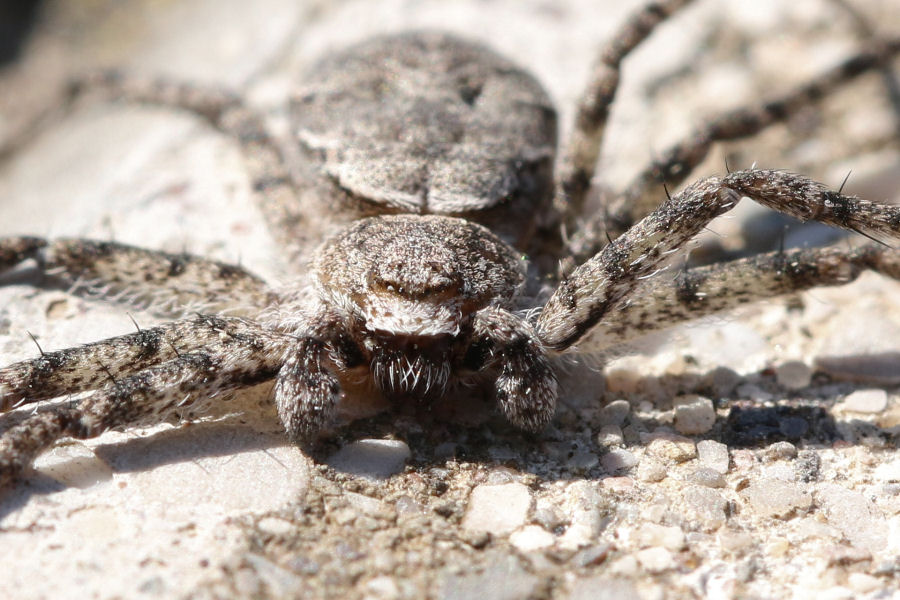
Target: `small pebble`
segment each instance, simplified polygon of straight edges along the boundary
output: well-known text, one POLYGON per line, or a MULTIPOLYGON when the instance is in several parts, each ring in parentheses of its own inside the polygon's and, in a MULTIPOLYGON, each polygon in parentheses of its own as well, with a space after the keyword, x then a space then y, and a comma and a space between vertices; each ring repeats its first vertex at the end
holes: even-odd
POLYGON ((394 600, 400 597, 400 590, 396 582, 392 577, 386 576, 380 576, 372 579, 366 583, 365 587, 367 594, 365 598, 375 600, 394 600))
POLYGON ((626 577, 633 577, 638 575, 638 563, 636 558, 631 555, 627 555, 621 557, 610 565, 610 574, 626 577))
POLYGON ((512 545, 521 552, 526 553, 531 552, 549 547, 553 545, 555 540, 554 536, 539 526, 535 525, 529 525, 511 534, 509 540, 512 545))
POLYGON ((719 366, 714 369, 707 375, 704 381, 714 396, 719 398, 730 396, 741 380, 741 376, 735 371, 727 367, 719 366))
POLYGON ((732 456, 732 460, 735 467, 739 470, 745 470, 753 468, 756 465, 757 461, 755 454, 751 450, 743 449, 733 451, 732 456))
POLYGON ((569 525, 560 540, 559 545, 565 549, 575 549, 591 545, 599 535, 603 524, 603 515, 600 509, 601 496, 590 482, 582 480, 574 482, 567 487, 563 513, 569 515, 570 519, 569 525))
POLYGON ((620 399, 609 403, 601 409, 599 416, 600 423, 607 425, 612 425, 620 427, 623 425, 631 409, 630 404, 625 400, 620 399))
POLYGON ((289 521, 275 517, 266 517, 257 522, 257 528, 261 531, 273 535, 283 535, 293 531, 294 527, 289 521))
POLYGON ((879 589, 882 585, 881 580, 865 573, 854 572, 849 574, 847 582, 850 588, 859 593, 868 593, 879 589))
POLYGON ((796 446, 790 442, 783 441, 770 444, 764 451, 763 456, 769 460, 775 460, 792 459, 796 457, 798 452, 796 446))
POLYGON ((792 546, 786 538, 777 537, 772 539, 766 544, 765 549, 766 553, 774 557, 779 558, 785 556, 792 546))
POLYGON ((344 446, 327 459, 326 463, 336 470, 371 479, 383 479, 403 471, 406 462, 412 454, 406 442, 395 440, 363 439, 344 446))
POLYGON ((812 504, 812 496, 798 484, 776 479, 763 479, 750 484, 742 493, 756 513, 768 517, 784 517, 790 515, 796 511, 805 512, 809 510, 812 504))
POLYGON ((654 434, 652 439, 647 447, 647 453, 658 458, 668 461, 678 463, 684 462, 695 457, 697 452, 694 442, 688 438, 683 437, 672 434, 654 434))
POLYGON ((729 458, 728 449, 726 445, 713 440, 705 440, 698 442, 696 446, 700 463, 706 467, 714 470, 722 474, 727 473, 729 466, 729 458))
POLYGON ((674 398, 675 428, 679 433, 686 435, 697 435, 706 433, 714 426, 716 419, 716 413, 712 401, 707 398, 697 395, 684 395, 674 398))
POLYGON ((690 479, 692 482, 705 487, 714 488, 723 488, 726 484, 723 474, 716 470, 704 467, 696 470, 691 474, 690 479))
POLYGON ((112 470, 109 464, 96 455, 93 450, 79 442, 69 444, 58 445, 37 458, 34 463, 35 470, 48 476, 66 486, 84 489, 112 478, 112 470))
POLYGON ((856 391, 848 395, 840 405, 845 411, 869 414, 879 413, 885 410, 887 406, 888 400, 886 391, 882 389, 865 389, 856 391))
POLYGON ((712 489, 695 485, 687 488, 682 492, 686 510, 686 517, 690 520, 696 522, 703 531, 710 532, 714 531, 726 523, 726 510, 727 502, 719 493, 712 489))
POLYGON ((637 552, 635 556, 639 564, 647 571, 651 573, 660 573, 671 569, 675 567, 674 557, 670 551, 664 548, 658 547, 644 549, 637 552))
POLYGON ((778 384, 790 390, 797 390, 808 387, 811 382, 813 371, 809 366, 800 361, 789 361, 778 366, 775 370, 776 379, 778 384))
POLYGON ((622 449, 617 449, 609 452, 601 457, 600 462, 605 472, 610 474, 630 469, 638 464, 638 458, 630 451, 622 449))
POLYGON ((524 524, 531 506, 531 494, 529 488, 520 483, 510 483, 499 485, 479 485, 472 490, 464 518, 461 525, 463 529, 474 531, 484 531, 498 536, 502 536, 510 533, 524 524))
POLYGON ((816 499, 824 512, 829 524, 835 527, 857 548, 873 552, 883 550, 888 544, 888 532, 887 521, 875 505, 862 494, 833 483, 821 484, 816 499))
POLYGON ((661 461, 647 457, 640 461, 637 472, 637 476, 641 481, 650 482, 659 482, 666 478, 668 471, 665 465, 661 461))
POLYGON ((622 429, 617 425, 606 425, 602 427, 597 435, 597 444, 604 447, 614 447, 624 445, 624 437, 622 429))
POLYGON ((675 552, 681 550, 685 545, 685 534, 679 527, 673 526, 665 526, 652 523, 646 523, 634 532, 632 538, 636 545, 641 548, 654 547, 662 547, 675 552))

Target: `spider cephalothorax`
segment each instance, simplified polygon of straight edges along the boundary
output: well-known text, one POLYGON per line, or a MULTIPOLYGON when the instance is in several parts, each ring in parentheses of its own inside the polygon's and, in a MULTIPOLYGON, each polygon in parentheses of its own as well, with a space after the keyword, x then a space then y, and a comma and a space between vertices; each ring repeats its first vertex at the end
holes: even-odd
POLYGON ((557 115, 535 78, 482 46, 437 31, 381 36, 323 60, 291 99, 291 140, 276 140, 237 95, 188 85, 104 75, 88 82, 113 97, 188 109, 235 138, 242 147, 261 207, 288 255, 297 259, 303 279, 278 289, 241 268, 192 256, 170 254, 106 242, 15 237, 0 239, 0 272, 30 259, 64 286, 140 306, 175 320, 152 329, 43 355, 0 369, 0 406, 3 410, 72 393, 92 392, 82 399, 31 415, 0 435, 0 482, 13 479, 42 451, 63 436, 92 437, 110 429, 159 419, 172 410, 265 381, 275 381, 275 403, 287 433, 298 442, 315 438, 351 404, 380 400, 430 402, 449 393, 459 381, 484 387, 513 425, 539 431, 552 417, 558 393, 552 358, 569 350, 606 350, 643 334, 744 303, 813 287, 846 283, 868 268, 896 278, 900 270, 900 254, 883 244, 782 251, 692 270, 677 277, 654 278, 707 223, 745 197, 803 220, 813 219, 884 241, 900 241, 900 208, 867 202, 784 171, 753 169, 702 179, 669 196, 666 186, 680 187, 716 141, 748 136, 786 118, 862 73, 880 66, 900 52, 900 40, 882 40, 797 89, 713 119, 648 165, 625 191, 601 195, 602 209, 583 215, 624 57, 688 0, 650 2, 630 20, 601 53, 579 107, 573 133, 563 148, 553 183, 557 115))
MULTIPOLYGON (((525 278, 525 262, 508 246, 483 226, 458 218, 441 216, 398 215, 362 219, 322 245, 312 259, 313 300, 305 312, 310 316, 296 328, 301 337, 311 331, 324 343, 333 377, 326 393, 338 396, 360 388, 367 394, 377 393, 389 399, 433 400, 446 394, 449 382, 476 375, 481 379, 495 381, 497 395, 520 395, 524 384, 543 390, 537 411, 508 410, 509 417, 524 428, 537 429, 550 418, 555 401, 555 382, 548 358, 534 334, 533 326, 512 312, 520 304, 525 278)), ((316 427, 324 425, 339 400, 321 398, 313 400, 322 407, 316 427)), ((305 425, 299 436, 316 433, 305 425)))

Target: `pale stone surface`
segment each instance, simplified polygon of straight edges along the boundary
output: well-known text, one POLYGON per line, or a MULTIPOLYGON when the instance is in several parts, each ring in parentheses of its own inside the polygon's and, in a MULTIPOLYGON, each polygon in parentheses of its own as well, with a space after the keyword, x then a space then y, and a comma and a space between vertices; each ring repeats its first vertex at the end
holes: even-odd
POLYGON ((475 488, 472 492, 462 525, 463 529, 474 531, 484 531, 499 536, 506 535, 523 525, 528 515, 532 502, 531 494, 526 486, 518 483, 511 483, 499 485, 482 485, 475 488))

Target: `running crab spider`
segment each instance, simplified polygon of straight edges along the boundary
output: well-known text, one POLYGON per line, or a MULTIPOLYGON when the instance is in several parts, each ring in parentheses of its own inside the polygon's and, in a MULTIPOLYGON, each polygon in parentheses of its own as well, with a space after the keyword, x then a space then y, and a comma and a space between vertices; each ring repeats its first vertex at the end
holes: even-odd
POLYGON ((232 93, 105 73, 86 83, 116 98, 178 107, 196 113, 237 140, 245 154, 261 207, 288 251, 314 246, 306 281, 278 290, 239 266, 87 239, 0 238, 0 271, 30 260, 65 286, 123 299, 173 317, 201 305, 202 313, 127 335, 40 356, 0 369, 0 408, 5 410, 74 393, 89 392, 83 399, 32 415, 0 435, 0 481, 15 479, 37 455, 62 437, 89 438, 113 428, 156 421, 179 407, 263 382, 275 381, 275 403, 287 433, 296 442, 310 441, 330 427, 344 406, 374 398, 428 402, 474 384, 491 394, 509 421, 525 430, 538 431, 552 418, 558 393, 552 357, 573 348, 591 332, 594 351, 616 346, 636 336, 744 303, 818 286, 847 283, 866 268, 900 278, 900 256, 885 244, 900 239, 900 209, 841 194, 802 176, 759 168, 696 181, 670 197, 661 185, 679 186, 715 142, 752 135, 864 72, 881 66, 900 51, 900 39, 863 51, 793 91, 714 119, 652 164, 601 215, 582 215, 623 59, 687 0, 653 2, 634 15, 602 52, 580 105, 573 138, 563 147, 555 179, 556 112, 539 83, 515 65, 482 46, 440 32, 416 32, 376 38, 324 59, 291 100, 293 142, 302 160, 294 166, 258 116, 232 93), (803 220, 814 220, 864 234, 874 242, 855 249, 833 248, 779 252, 692 270, 673 280, 651 277, 714 217, 728 211, 742 196, 803 220), (567 256, 582 264, 561 274, 549 266, 567 256), (555 290, 546 302, 538 300, 549 281, 555 290), (244 317, 225 315, 231 307, 244 307, 244 317))

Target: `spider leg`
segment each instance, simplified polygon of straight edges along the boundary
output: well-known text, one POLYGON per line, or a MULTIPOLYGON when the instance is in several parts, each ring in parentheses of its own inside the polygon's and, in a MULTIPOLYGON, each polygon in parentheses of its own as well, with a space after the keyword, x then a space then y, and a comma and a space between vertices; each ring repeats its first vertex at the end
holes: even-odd
POLYGON ((483 369, 494 368, 499 371, 495 385, 496 398, 501 410, 512 424, 529 431, 538 431, 548 423, 554 414, 557 396, 557 382, 553 369, 540 341, 529 323, 507 311, 497 307, 488 307, 476 313, 473 337, 475 341, 466 358, 467 366, 483 369))
POLYGON ((290 439, 296 443, 303 444, 314 440, 317 435, 329 425, 335 417, 337 404, 341 393, 341 388, 332 363, 327 342, 310 337, 305 337, 289 348, 286 359, 277 379, 275 389, 275 403, 279 415, 290 439))
POLYGON ((35 260, 40 270, 70 289, 122 303, 141 309, 147 309, 158 315, 179 317, 196 310, 211 313, 256 314, 275 300, 275 294, 264 281, 241 267, 184 254, 174 254, 142 249, 118 243, 73 239, 46 240, 34 237, 0 238, 0 273, 28 259, 35 260))
POLYGON ((579 214, 595 171, 611 106, 618 88, 622 61, 662 23, 693 0, 663 0, 649 3, 637 11, 620 27, 611 40, 601 50, 595 62, 587 85, 578 104, 574 130, 563 153, 558 176, 559 181, 557 203, 561 213, 570 219, 579 214))
POLYGON ((702 179, 671 198, 581 266, 562 282, 546 305, 537 322, 538 335, 544 344, 556 350, 564 350, 574 344, 622 302, 632 297, 643 279, 648 279, 664 268, 669 255, 677 251, 714 218, 730 209, 744 196, 768 207, 803 220, 813 220, 861 233, 875 240, 892 241, 900 240, 900 207, 877 204, 830 190, 821 184, 799 175, 769 170, 734 171, 725 177, 702 179))
POLYGON ((854 280, 865 270, 869 269, 900 280, 900 253, 883 245, 867 244, 858 248, 834 247, 779 251, 738 260, 680 271, 674 278, 659 278, 645 282, 635 289, 630 301, 621 303, 603 318, 579 347, 583 351, 601 351, 648 333, 749 303, 823 286, 843 285, 854 280))
POLYGON ((153 366, 190 353, 203 352, 224 356, 237 349, 257 345, 277 350, 280 344, 287 344, 288 337, 263 328, 250 321, 233 317, 199 316, 81 346, 42 354, 37 358, 16 363, 0 369, 0 411, 6 411, 19 406, 71 394, 97 389, 112 381, 128 377, 153 366))
POLYGON ((110 383, 81 401, 34 414, 0 435, 0 485, 10 482, 29 466, 35 457, 63 437, 83 439, 95 437, 108 430, 133 424, 157 422, 173 410, 200 399, 254 385, 274 378, 281 365, 283 347, 281 340, 260 342, 255 334, 252 340, 238 341, 220 348, 204 347, 110 383))
POLYGON ((666 189, 675 189, 689 177, 693 169, 705 159, 714 143, 740 139, 755 135, 771 125, 782 122, 861 75, 889 64, 890 59, 900 53, 900 38, 895 38, 848 58, 836 66, 799 87, 755 105, 742 107, 722 114, 698 128, 683 140, 668 148, 629 183, 624 192, 601 213, 590 219, 573 238, 570 249, 577 259, 583 259, 594 254, 608 242, 608 238, 615 238, 658 206, 660 198, 666 198, 666 189))

